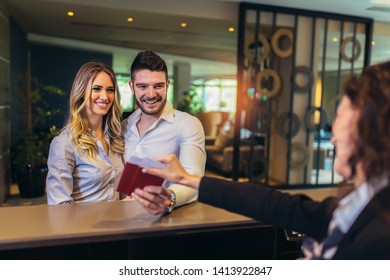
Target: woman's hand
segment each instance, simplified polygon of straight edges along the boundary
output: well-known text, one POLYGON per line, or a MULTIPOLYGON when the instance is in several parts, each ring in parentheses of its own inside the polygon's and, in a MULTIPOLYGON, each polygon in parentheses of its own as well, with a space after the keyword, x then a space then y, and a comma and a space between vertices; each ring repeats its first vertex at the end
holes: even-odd
POLYGON ((165 167, 161 169, 153 168, 149 167, 142 170, 145 173, 151 174, 163 178, 172 183, 182 184, 194 188, 198 190, 201 177, 187 173, 187 172, 181 164, 178 159, 176 155, 172 154, 167 156, 157 158, 155 159, 165 164, 165 167))

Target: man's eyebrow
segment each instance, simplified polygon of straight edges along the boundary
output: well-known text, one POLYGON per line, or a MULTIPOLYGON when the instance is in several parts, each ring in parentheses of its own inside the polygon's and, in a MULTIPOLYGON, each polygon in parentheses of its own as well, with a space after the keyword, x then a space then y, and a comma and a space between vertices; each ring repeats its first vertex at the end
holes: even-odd
MULTIPOLYGON (((135 83, 136 86, 149 86, 149 84, 147 83, 135 83)), ((161 82, 153 84, 153 86, 158 86, 163 85, 163 86, 167 84, 164 82, 161 82)))

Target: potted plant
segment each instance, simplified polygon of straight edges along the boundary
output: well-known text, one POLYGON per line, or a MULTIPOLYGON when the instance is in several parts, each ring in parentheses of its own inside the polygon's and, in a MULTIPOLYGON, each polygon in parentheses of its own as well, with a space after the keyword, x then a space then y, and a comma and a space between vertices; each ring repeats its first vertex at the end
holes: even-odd
POLYGON ((191 85, 189 90, 182 93, 184 97, 183 100, 178 104, 177 109, 191 114, 194 115, 202 111, 202 102, 200 97, 197 93, 196 87, 192 85, 191 85))
MULTIPOLYGON (((50 143, 53 137, 58 134, 57 128, 53 125, 48 127, 47 122, 53 116, 61 113, 61 109, 50 106, 47 101, 49 95, 61 98, 65 98, 65 92, 56 87, 44 85, 36 78, 30 78, 28 74, 22 76, 15 90, 20 98, 23 123, 26 129, 19 134, 19 140, 12 148, 12 168, 15 175, 21 197, 39 197, 44 195, 45 191, 45 183, 47 172, 47 160, 50 143)), ((55 102, 59 105, 63 102, 55 102)))

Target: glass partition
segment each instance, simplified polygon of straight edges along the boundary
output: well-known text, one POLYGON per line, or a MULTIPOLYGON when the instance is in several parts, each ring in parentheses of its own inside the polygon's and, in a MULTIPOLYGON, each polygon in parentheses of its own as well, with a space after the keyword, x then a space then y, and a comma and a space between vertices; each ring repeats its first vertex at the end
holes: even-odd
POLYGON ((236 130, 234 135, 235 151, 233 161, 235 173, 232 178, 238 180, 241 161, 240 147, 249 143, 241 141, 242 127, 249 131, 252 148, 252 157, 247 160, 247 173, 250 181, 263 183, 272 186, 326 186, 333 185, 341 180, 332 169, 335 151, 330 142, 332 124, 345 79, 349 76, 360 72, 364 66, 369 65, 372 36, 372 19, 350 17, 344 15, 245 3, 240 3, 239 27, 236 124, 242 124, 236 130), (256 140, 260 134, 263 139, 262 156, 255 156, 253 147, 259 144, 256 140))

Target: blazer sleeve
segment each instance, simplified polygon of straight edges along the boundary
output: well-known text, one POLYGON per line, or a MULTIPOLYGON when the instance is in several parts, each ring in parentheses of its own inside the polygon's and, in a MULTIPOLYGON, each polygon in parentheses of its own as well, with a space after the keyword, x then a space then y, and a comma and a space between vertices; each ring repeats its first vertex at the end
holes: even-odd
POLYGON ((338 201, 334 197, 328 198, 321 202, 314 201, 305 195, 292 195, 272 188, 254 184, 229 181, 217 178, 203 177, 200 184, 198 201, 202 202, 253 218, 262 222, 286 229, 293 230, 307 235, 317 239, 322 239, 326 234, 328 225, 332 216, 332 213, 338 201))

